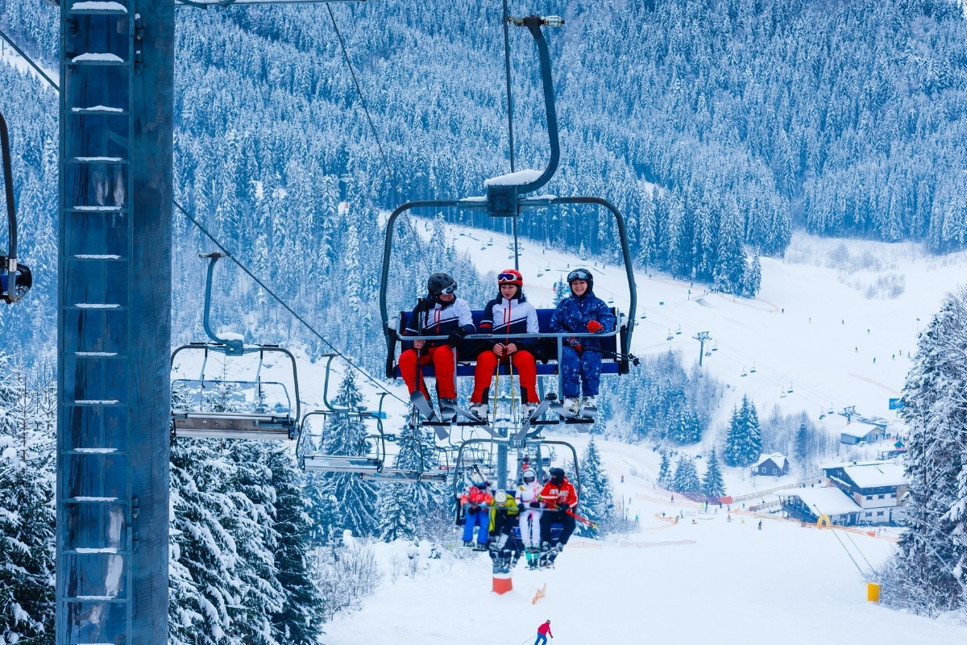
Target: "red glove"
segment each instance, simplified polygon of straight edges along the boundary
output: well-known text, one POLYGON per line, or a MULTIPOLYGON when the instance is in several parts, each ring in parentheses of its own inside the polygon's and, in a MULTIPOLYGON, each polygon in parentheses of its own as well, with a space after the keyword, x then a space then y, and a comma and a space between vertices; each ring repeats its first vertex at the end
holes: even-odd
POLYGON ((565 344, 575 350, 578 354, 582 354, 582 349, 581 345, 575 337, 570 337, 565 340, 565 344))
POLYGON ((592 333, 597 333, 603 330, 604 326, 596 320, 590 320, 586 326, 588 331, 592 333))

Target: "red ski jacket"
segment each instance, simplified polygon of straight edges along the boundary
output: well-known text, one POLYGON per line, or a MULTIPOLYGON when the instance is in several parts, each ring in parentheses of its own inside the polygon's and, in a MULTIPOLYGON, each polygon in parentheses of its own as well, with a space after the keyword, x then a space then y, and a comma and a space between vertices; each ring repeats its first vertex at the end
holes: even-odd
POLYGON ((553 634, 551 633, 550 622, 546 622, 538 627, 538 633, 548 635, 553 638, 553 634))
POLYGON ((573 511, 578 506, 578 501, 574 487, 565 477, 560 487, 555 486, 552 482, 548 481, 544 486, 539 495, 539 499, 549 506, 566 507, 573 511))

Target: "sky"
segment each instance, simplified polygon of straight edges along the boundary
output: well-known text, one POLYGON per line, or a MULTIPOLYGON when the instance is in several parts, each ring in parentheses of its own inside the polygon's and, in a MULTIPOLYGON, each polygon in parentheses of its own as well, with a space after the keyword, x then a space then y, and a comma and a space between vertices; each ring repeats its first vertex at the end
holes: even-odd
MULTIPOLYGON (((734 643, 754 641, 797 643, 957 644, 967 641, 967 618, 950 616, 930 620, 867 601, 868 584, 878 582, 875 571, 895 552, 897 531, 873 532, 822 529, 763 515, 763 529, 757 529, 759 518, 741 508, 705 510, 654 486, 659 460, 652 447, 599 439, 601 454, 624 513, 639 520, 639 532, 600 540, 573 538, 552 571, 513 570, 511 593, 494 594, 489 557, 457 548, 457 534, 439 559, 427 559, 428 545, 375 544, 385 576, 378 592, 326 625, 326 644, 391 643, 510 645, 533 643, 539 623, 551 619, 555 645, 603 643, 734 643), (416 552, 416 574, 402 574, 416 552)), ((777 404, 787 414, 804 411, 837 436, 846 418, 826 412, 854 405, 859 413, 888 419, 891 431, 903 431, 887 401, 899 395, 919 333, 964 274, 967 253, 940 258, 923 255, 915 245, 827 240, 797 234, 784 259, 762 258, 762 290, 754 301, 707 293, 702 287, 656 275, 637 274, 639 312, 632 349, 641 356, 675 349, 687 363, 698 361, 697 331, 708 331, 717 348, 703 359, 703 370, 729 386, 712 431, 692 452, 697 455, 721 443, 731 407, 747 393, 762 412, 777 404)), ((520 265, 529 299, 539 306, 550 306, 552 284, 581 262, 525 240, 520 265)), ((473 254, 481 271, 498 271, 514 264, 511 258, 493 266, 495 252, 507 243, 498 235, 488 248, 479 232, 452 228, 452 244, 473 254)), ((627 292, 623 269, 591 263, 597 295, 626 310, 627 292)), ((741 469, 724 468, 727 492, 735 496, 794 482, 792 475, 781 479, 753 477, 741 469)), ((554 433, 583 452, 588 435, 554 433)))

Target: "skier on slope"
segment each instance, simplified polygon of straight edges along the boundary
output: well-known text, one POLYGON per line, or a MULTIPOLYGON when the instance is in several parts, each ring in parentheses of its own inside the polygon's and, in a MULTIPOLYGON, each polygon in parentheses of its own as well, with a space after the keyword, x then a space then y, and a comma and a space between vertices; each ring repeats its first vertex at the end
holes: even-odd
POLYGON ((537 636, 534 645, 546 645, 549 636, 553 639, 553 634, 551 633, 550 620, 547 620, 537 628, 537 636))
POLYGON ((576 526, 574 512, 578 504, 577 496, 574 487, 568 480, 562 468, 557 467, 549 469, 550 478, 541 491, 538 498, 544 505, 540 521, 541 545, 542 551, 550 551, 552 546, 556 546, 558 551, 567 543, 576 526), (557 545, 551 545, 551 526, 554 522, 563 525, 557 545))

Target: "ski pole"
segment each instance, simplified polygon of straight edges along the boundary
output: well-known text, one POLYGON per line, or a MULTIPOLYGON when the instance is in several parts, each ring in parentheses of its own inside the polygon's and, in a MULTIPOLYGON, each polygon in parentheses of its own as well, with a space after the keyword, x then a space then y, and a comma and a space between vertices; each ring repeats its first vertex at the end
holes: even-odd
POLYGON ((596 522, 593 522, 575 513, 571 509, 567 509, 566 513, 571 516, 575 519, 583 523, 596 530, 598 526, 596 522))

